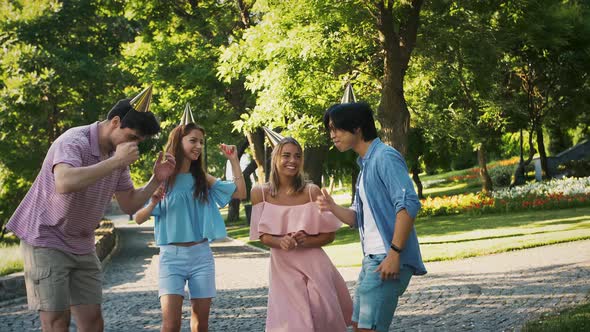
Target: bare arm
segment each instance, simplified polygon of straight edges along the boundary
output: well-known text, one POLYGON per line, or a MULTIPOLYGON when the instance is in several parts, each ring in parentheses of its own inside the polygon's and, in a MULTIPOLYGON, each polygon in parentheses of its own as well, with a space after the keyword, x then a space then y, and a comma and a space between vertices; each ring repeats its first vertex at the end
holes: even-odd
POLYGON ((230 161, 232 168, 232 174, 234 177, 234 182, 236 185, 236 191, 233 193, 232 198, 241 200, 246 199, 247 195, 246 194, 246 187, 245 182, 238 159, 237 158, 233 159, 233 157, 230 161))
POLYGON ((263 234, 260 238, 261 242, 266 245, 272 248, 282 249, 287 251, 296 248, 298 245, 293 236, 290 235, 278 236, 267 234, 263 234))
POLYGON ((154 209, 161 201, 165 196, 165 189, 163 185, 155 191, 150 200, 149 204, 142 208, 137 212, 135 216, 135 220, 137 224, 141 224, 148 220, 152 214, 154 209))
POLYGON ((262 234, 260 237, 260 241, 265 245, 272 248, 276 248, 281 249, 280 245, 281 239, 282 237, 270 235, 271 234, 262 234))
POLYGON ((303 232, 299 232, 294 235, 294 239, 295 239, 299 247, 308 248, 316 248, 321 247, 330 243, 334 241, 335 237, 335 232, 326 233, 322 233, 315 235, 308 235, 303 232))
MULTIPOLYGON (((405 209, 398 211, 396 217, 396 221, 392 243, 399 249, 403 250, 406 244, 406 242, 413 227, 414 220, 405 209)), ((396 251, 392 248, 388 248, 388 252, 386 257, 378 267, 376 271, 380 272, 382 280, 398 278, 400 270, 400 253, 396 251)))
POLYGON ((173 156, 169 153, 165 153, 165 160, 161 161, 164 157, 162 153, 160 153, 154 165, 154 173, 149 182, 144 186, 140 188, 117 192, 115 194, 121 208, 126 214, 133 214, 141 208, 159 186, 164 181, 175 171, 175 161, 173 156))
POLYGON ((154 203, 153 201, 149 201, 151 202, 146 206, 140 209, 136 212, 135 217, 134 219, 136 223, 141 225, 143 223, 149 219, 153 210, 158 203, 154 203))
POLYGON ((232 145, 220 144, 220 149, 224 155, 230 162, 232 169, 232 174, 234 178, 234 182, 236 185, 236 189, 231 198, 243 200, 247 197, 245 181, 242 172, 239 162, 236 145, 232 145))
POLYGON ((110 158, 99 163, 85 167, 73 167, 67 164, 59 164, 54 167, 53 174, 54 172, 55 189, 58 194, 63 194, 81 191, 89 187, 101 179, 107 176, 120 166, 116 160, 110 158))
POLYGON ((396 217, 396 221, 392 243, 396 246, 401 249, 405 248, 406 243, 413 228, 414 224, 414 219, 408 214, 407 210, 403 209, 398 212, 396 217))
POLYGON ((99 180, 111 174, 115 169, 126 167, 138 158, 137 144, 133 142, 119 144, 115 153, 112 157, 90 166, 82 167, 73 167, 67 164, 58 164, 53 168, 56 192, 62 194, 81 191, 87 188, 95 183, 99 180))
POLYGON ((144 186, 140 188, 133 189, 126 191, 120 191, 115 193, 115 196, 122 210, 127 214, 131 215, 137 212, 141 208, 154 192, 160 184, 153 175, 149 182, 144 186))

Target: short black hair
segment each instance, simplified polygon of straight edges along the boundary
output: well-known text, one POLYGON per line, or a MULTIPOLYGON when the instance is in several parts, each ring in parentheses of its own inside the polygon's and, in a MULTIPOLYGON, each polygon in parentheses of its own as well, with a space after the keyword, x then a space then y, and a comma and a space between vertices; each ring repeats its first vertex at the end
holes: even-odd
POLYGON ((364 141, 369 141, 378 137, 372 110, 370 106, 367 103, 362 102, 358 103, 352 103, 336 104, 327 109, 324 114, 323 121, 326 130, 330 131, 330 119, 332 121, 334 128, 348 131, 354 134, 357 128, 361 128, 362 137, 364 141))
POLYGON ((151 112, 138 112, 133 109, 130 103, 131 99, 123 99, 118 101, 108 113, 107 120, 110 120, 118 115, 121 120, 120 128, 128 128, 137 130, 140 135, 145 136, 152 136, 157 134, 160 130, 160 125, 154 114, 151 112))

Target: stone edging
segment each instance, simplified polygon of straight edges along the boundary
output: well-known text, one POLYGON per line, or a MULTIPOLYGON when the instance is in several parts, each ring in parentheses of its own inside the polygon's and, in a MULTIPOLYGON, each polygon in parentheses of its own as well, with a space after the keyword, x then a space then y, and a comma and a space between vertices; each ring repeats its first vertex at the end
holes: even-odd
MULTIPOLYGON (((95 241, 97 254, 101 260, 103 270, 108 262, 118 247, 118 238, 116 229, 111 221, 103 220, 95 232, 96 241, 95 241)), ((4 305, 6 301, 14 302, 16 300, 23 300, 18 298, 25 296, 26 292, 24 277, 24 272, 17 272, 4 276, 0 276, 0 304, 4 305)))

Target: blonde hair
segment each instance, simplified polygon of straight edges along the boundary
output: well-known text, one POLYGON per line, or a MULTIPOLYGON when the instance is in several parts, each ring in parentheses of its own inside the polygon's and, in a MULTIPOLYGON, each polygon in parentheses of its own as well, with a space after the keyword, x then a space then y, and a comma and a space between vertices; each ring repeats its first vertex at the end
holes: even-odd
MULTIPOLYGON (((303 154, 303 150, 301 146, 293 137, 287 137, 280 140, 275 146, 272 152, 271 167, 268 185, 271 197, 275 197, 278 192, 280 184, 280 180, 277 165, 283 149, 285 145, 289 144, 293 144, 298 148, 301 153, 303 158, 303 154)), ((306 180, 304 175, 302 171, 303 167, 303 159, 302 160, 297 176, 296 174, 293 184, 293 188, 287 193, 298 193, 303 191, 309 181, 306 180)))

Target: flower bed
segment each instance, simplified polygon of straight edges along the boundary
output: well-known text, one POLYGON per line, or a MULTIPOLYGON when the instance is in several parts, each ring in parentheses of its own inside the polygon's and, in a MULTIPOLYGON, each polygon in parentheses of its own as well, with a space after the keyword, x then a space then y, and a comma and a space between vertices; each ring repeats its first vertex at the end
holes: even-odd
POLYGON ((510 189, 505 189, 494 192, 490 195, 485 195, 480 193, 428 198, 421 201, 422 207, 419 216, 434 216, 466 213, 481 214, 485 213, 506 212, 533 209, 551 209, 590 205, 590 177, 583 178, 567 178, 540 183, 532 183, 510 189))
MULTIPOLYGON (((456 182, 471 180, 479 178, 480 171, 480 167, 473 167, 467 171, 467 174, 462 175, 458 175, 452 176, 446 179, 447 181, 456 182)), ((490 163, 487 166, 488 171, 498 168, 509 167, 514 167, 519 161, 519 157, 515 157, 503 160, 490 163)))

